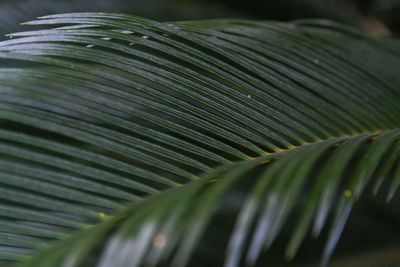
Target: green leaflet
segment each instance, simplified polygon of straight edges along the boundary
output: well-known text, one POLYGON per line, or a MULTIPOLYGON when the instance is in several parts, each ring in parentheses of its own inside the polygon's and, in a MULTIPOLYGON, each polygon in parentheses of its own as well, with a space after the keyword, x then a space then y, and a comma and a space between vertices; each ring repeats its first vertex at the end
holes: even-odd
MULTIPOLYGON (((379 143, 379 139, 399 144, 400 131, 395 130, 384 134, 362 135, 319 142, 307 146, 220 168, 204 177, 199 181, 176 190, 166 192, 133 205, 110 220, 97 226, 90 232, 86 231, 81 235, 69 239, 48 250, 44 250, 35 257, 20 266, 33 266, 43 261, 48 261, 55 265, 61 264, 68 257, 69 264, 78 264, 88 257, 86 251, 95 248, 98 240, 104 240, 105 246, 99 262, 100 266, 106 266, 112 264, 116 266, 139 266, 144 265, 155 266, 171 258, 173 266, 196 265, 196 261, 188 263, 191 253, 197 254, 195 248, 205 231, 214 231, 213 218, 216 212, 227 208, 219 205, 242 179, 247 180, 254 175, 255 181, 243 196, 246 201, 229 212, 239 215, 237 224, 230 238, 225 266, 235 266, 244 260, 240 255, 246 253, 248 263, 255 262, 260 246, 271 246, 290 213, 299 206, 299 199, 307 195, 305 202, 314 206, 311 215, 307 209, 300 213, 300 220, 296 227, 288 248, 288 257, 298 249, 292 248, 292 244, 300 244, 305 234, 299 235, 299 231, 305 232, 310 228, 310 224, 304 225, 303 219, 319 219, 316 209, 325 197, 324 195, 315 196, 314 192, 332 191, 346 202, 349 208, 337 213, 337 220, 331 228, 332 235, 327 244, 325 259, 330 257, 331 250, 340 234, 354 200, 346 188, 351 187, 351 180, 343 188, 336 185, 344 179, 340 174, 342 166, 347 165, 350 159, 357 159, 364 149, 372 152, 379 143), (316 159, 320 158, 322 154, 326 157, 320 172, 310 185, 305 183, 312 169, 317 164, 316 159), (346 150, 348 156, 343 165, 338 165, 335 158, 346 150), (330 169, 334 171, 330 177, 331 183, 326 183, 325 169, 330 169), (66 250, 66 254, 56 255, 52 250, 66 250), (246 251, 243 247, 247 241, 252 245, 246 251), (256 175, 255 167, 262 168, 262 172, 256 175), (256 228, 248 227, 256 222, 256 228), (318 188, 323 184, 323 189, 318 188), (134 249, 135 254, 130 253, 134 249)), ((339 204, 336 197, 331 197, 323 207, 323 212, 329 211, 330 207, 339 204)), ((356 164, 356 169, 365 163, 362 158, 356 164)), ((354 170, 353 178, 361 178, 354 170)), ((383 155, 378 161, 378 164, 386 159, 383 155)), ((219 248, 209 242, 208 246, 219 248)))
POLYGON ((96 263, 100 266, 134 266, 168 264, 175 266, 196 265, 204 252, 204 243, 220 253, 214 258, 219 265, 232 266, 256 263, 262 250, 271 246, 296 209, 302 208, 286 251, 287 258, 293 258, 308 231, 319 234, 333 208, 337 209, 322 261, 330 258, 353 205, 370 183, 377 191, 383 183, 392 179, 388 194, 391 199, 399 186, 400 79, 396 71, 400 66, 400 54, 394 45, 398 40, 375 40, 337 24, 320 21, 299 21, 291 23, 259 22, 240 20, 219 20, 195 22, 160 23, 128 15, 99 13, 76 13, 47 16, 25 24, 34 25, 51 25, 52 29, 11 34, 12 39, 0 43, 0 57, 6 64, 0 68, 0 194, 0 233, 0 261, 7 263, 16 261, 22 266, 86 266, 96 263), (223 222, 220 244, 213 246, 203 235, 220 231, 214 220, 222 212, 235 219, 223 222))

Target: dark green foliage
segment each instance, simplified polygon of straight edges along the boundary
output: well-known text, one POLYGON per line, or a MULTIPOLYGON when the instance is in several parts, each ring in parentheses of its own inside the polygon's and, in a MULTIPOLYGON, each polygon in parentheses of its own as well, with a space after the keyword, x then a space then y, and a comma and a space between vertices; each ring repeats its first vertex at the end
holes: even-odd
POLYGON ((99 13, 76 13, 47 16, 25 24, 56 28, 10 34, 11 39, 0 43, 0 58, 9 66, 0 68, 0 246, 0 260, 5 263, 16 262, 21 266, 88 266, 96 263, 100 266, 200 265, 199 259, 210 257, 214 263, 229 266, 256 264, 263 249, 273 246, 278 235, 287 224, 291 225, 285 258, 293 258, 308 232, 318 236, 329 220, 331 225, 323 257, 323 264, 330 258, 353 206, 369 184, 377 194, 383 183, 388 201, 394 196, 400 183, 400 76, 400 53, 398 40, 369 38, 351 29, 326 21, 306 20, 289 23, 237 20, 216 20, 192 22, 161 23, 127 15, 99 13))

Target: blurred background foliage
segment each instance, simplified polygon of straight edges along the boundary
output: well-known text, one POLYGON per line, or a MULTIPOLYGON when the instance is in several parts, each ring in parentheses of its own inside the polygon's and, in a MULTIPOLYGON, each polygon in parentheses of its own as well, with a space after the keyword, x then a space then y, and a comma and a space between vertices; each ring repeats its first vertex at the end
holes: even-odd
POLYGON ((400 35, 400 0, 282 0, 278 1, 266 0, 250 0, 244 1, 224 0, 93 0, 4 0, 0 2, 0 27, 1 39, 5 39, 4 34, 24 30, 18 23, 34 19, 38 16, 59 13, 92 11, 119 12, 132 14, 160 21, 179 20, 192 20, 212 18, 240 18, 287 21, 302 18, 321 18, 335 20, 358 28, 375 36, 400 35))

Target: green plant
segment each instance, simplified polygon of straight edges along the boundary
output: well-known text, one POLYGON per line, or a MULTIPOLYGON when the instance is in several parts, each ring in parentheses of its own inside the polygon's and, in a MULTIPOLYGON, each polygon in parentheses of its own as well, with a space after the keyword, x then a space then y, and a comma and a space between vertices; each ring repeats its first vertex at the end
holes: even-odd
POLYGON ((17 266, 113 266, 198 265, 207 264, 232 266, 256 263, 262 249, 272 245, 285 225, 291 225, 286 257, 292 259, 311 227, 314 235, 320 234, 332 210, 336 208, 322 262, 330 258, 354 203, 362 196, 367 185, 372 185, 374 194, 384 185, 388 201, 394 196, 400 181, 400 89, 400 55, 398 39, 373 39, 349 28, 328 21, 306 20, 285 23, 237 20, 160 23, 127 15, 99 13, 75 13, 43 17, 25 24, 57 27, 48 29, 11 34, 11 40, 0 42, 0 56, 6 64, 0 70, 0 186, 2 202, 0 206, 0 261, 17 262, 17 266))

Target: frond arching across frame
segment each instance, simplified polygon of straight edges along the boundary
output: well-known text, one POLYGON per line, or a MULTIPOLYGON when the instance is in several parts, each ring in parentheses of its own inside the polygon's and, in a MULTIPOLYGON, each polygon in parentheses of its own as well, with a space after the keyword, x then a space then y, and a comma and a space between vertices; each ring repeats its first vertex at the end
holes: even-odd
POLYGON ((339 207, 325 254, 327 259, 331 253, 352 206, 374 174, 378 177, 374 183, 376 192, 382 182, 393 177, 389 197, 393 196, 399 183, 399 143, 400 100, 398 69, 400 62, 397 40, 375 40, 338 25, 321 21, 303 21, 287 23, 222 20, 195 22, 161 23, 121 14, 79 13, 48 16, 26 24, 37 25, 61 25, 57 28, 11 34, 12 39, 0 43, 0 57, 10 65, 0 68, 0 168, 1 198, 6 201, 0 206, 1 243, 0 260, 21 260, 34 251, 43 251, 21 263, 29 266, 79 263, 92 250, 104 249, 99 265, 110 262, 154 265, 161 261, 185 264, 213 215, 213 210, 236 185, 252 174, 254 185, 244 191, 243 205, 231 211, 239 217, 228 240, 226 266, 234 266, 245 261, 254 264, 262 247, 272 244, 300 196, 307 199, 286 254, 292 258, 314 220, 313 233, 319 234, 332 207, 339 207), (48 250, 49 240, 66 239, 48 250), (355 159, 358 165, 349 171, 349 163, 355 159), (312 181, 311 169, 319 171, 312 181), (108 245, 104 248, 95 247, 98 242, 108 245), (168 188, 173 191, 158 193, 168 188), (350 177, 342 175, 350 171, 350 177), (131 255, 133 249, 139 252, 131 255))

